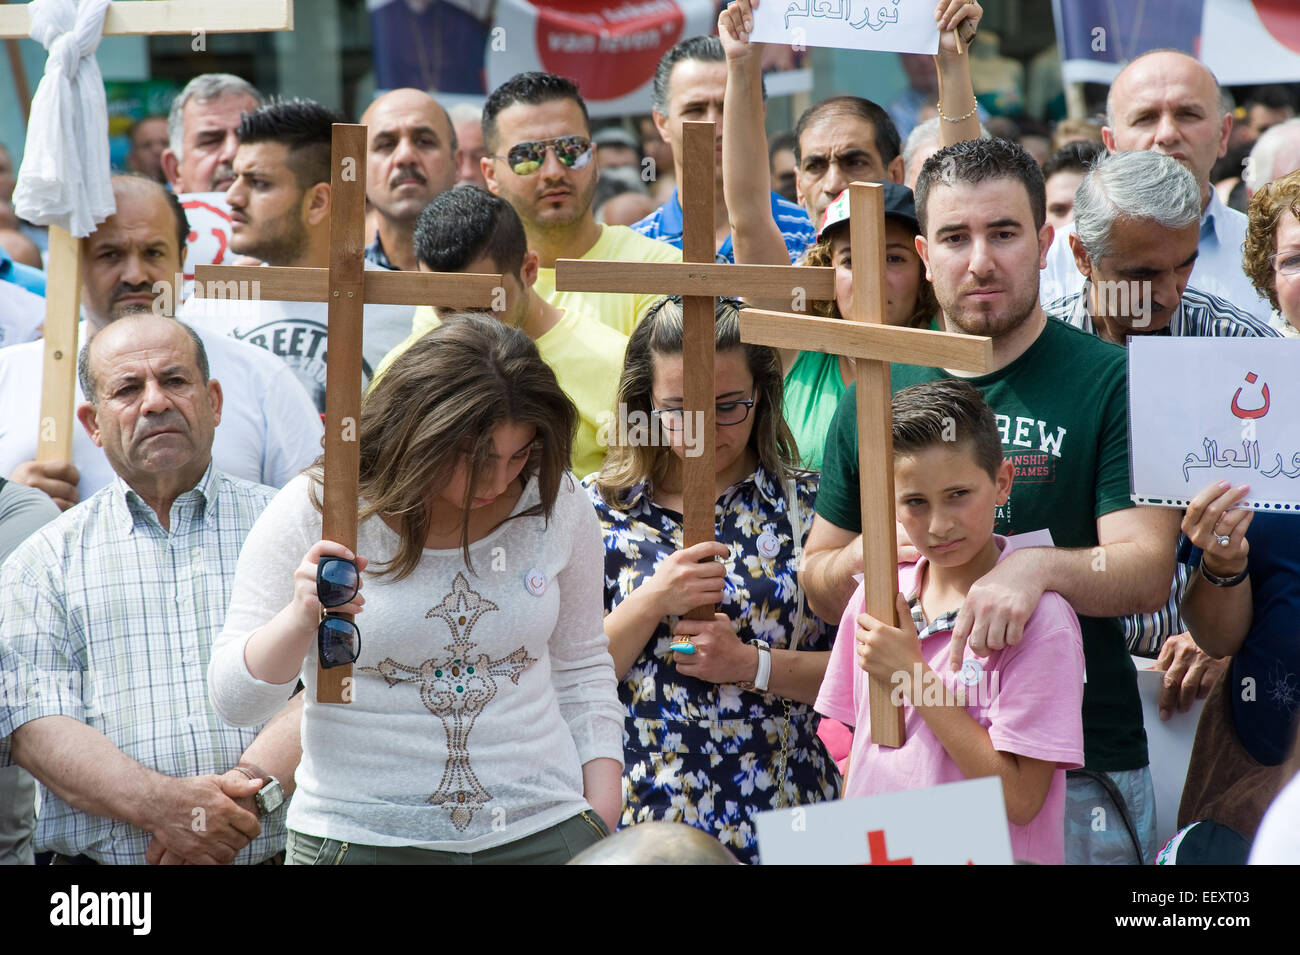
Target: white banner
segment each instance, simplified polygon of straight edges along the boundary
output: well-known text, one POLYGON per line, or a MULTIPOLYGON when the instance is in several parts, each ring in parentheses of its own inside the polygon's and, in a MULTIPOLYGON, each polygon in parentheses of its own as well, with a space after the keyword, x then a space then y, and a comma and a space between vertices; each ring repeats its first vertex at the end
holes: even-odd
POLYGON ((828 47, 872 51, 936 54, 940 37, 932 5, 911 0, 810 0, 769 0, 755 9, 752 39, 759 42, 790 45, 797 49, 805 47, 828 47))
POLYGON ((1206 0, 1203 16, 1201 58, 1215 73, 1220 83, 1225 85, 1294 82, 1300 80, 1300 5, 1292 0, 1206 0))
POLYGON ((1261 510, 1300 512, 1300 341, 1285 339, 1132 337, 1128 346, 1130 437, 1133 500, 1138 504, 1184 507, 1190 499, 1215 480, 1251 486, 1246 505, 1261 510))
POLYGON ((1198 57, 1214 72, 1221 84, 1228 85, 1300 81, 1300 3, 1295 0, 1143 0, 1139 3, 1110 0, 1053 0, 1053 13, 1064 82, 1110 83, 1125 64, 1146 51, 1163 48, 1177 49, 1198 57))
POLYGON ((921 789, 816 804, 760 813, 754 816, 762 864, 918 865, 925 864, 1013 864, 1012 853, 1000 778, 988 777, 921 789))

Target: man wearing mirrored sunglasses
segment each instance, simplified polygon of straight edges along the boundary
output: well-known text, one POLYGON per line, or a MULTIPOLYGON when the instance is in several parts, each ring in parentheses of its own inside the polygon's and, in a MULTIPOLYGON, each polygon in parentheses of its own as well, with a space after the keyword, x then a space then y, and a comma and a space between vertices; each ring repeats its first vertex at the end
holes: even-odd
POLYGON ((585 104, 572 81, 551 74, 535 72, 518 74, 496 89, 488 98, 483 111, 484 155, 482 169, 489 191, 507 200, 524 223, 528 247, 539 255, 536 292, 553 306, 591 315, 626 335, 660 296, 649 294, 556 292, 554 263, 560 258, 672 262, 681 261, 681 251, 639 235, 627 227, 598 224, 591 208, 599 171, 585 104))
POLYGON ((6 705, 0 708, 0 764, 17 763, 45 787, 34 848, 55 853, 55 864, 262 863, 281 855, 286 839, 284 804, 299 757, 300 702, 292 701, 263 728, 238 729, 224 725, 209 704, 206 674, 211 645, 224 619, 239 550, 274 490, 225 475, 212 463, 212 436, 221 419, 223 389, 210 375, 200 336, 178 321, 146 312, 117 319, 89 340, 80 355, 79 374, 87 402, 78 407, 78 419, 112 464, 116 480, 46 525, 16 548, 0 570, 0 686, 6 689, 6 705))

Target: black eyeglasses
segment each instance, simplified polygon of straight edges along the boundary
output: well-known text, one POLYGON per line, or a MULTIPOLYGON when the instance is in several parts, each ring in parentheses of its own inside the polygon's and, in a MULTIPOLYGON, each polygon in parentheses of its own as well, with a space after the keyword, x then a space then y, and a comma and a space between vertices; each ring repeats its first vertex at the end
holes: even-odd
POLYGON ((512 147, 505 156, 491 156, 492 159, 504 159, 516 175, 527 176, 537 172, 545 162, 545 153, 548 148, 553 149, 558 161, 568 168, 581 169, 591 161, 594 150, 592 142, 584 136, 565 136, 551 139, 519 143, 512 147))
POLYGON ((326 669, 353 663, 358 659, 361 641, 359 630, 354 622, 329 613, 324 609, 347 604, 357 595, 360 585, 360 576, 355 561, 337 557, 322 557, 317 564, 317 592, 322 608, 317 634, 320 665, 326 669))
MULTIPOLYGON (((720 426, 732 426, 740 424, 746 420, 755 402, 754 392, 751 392, 751 399, 723 402, 715 404, 715 425, 720 426)), ((652 408, 650 416, 658 418, 663 429, 670 432, 676 432, 683 429, 684 408, 676 408, 656 409, 652 408)))

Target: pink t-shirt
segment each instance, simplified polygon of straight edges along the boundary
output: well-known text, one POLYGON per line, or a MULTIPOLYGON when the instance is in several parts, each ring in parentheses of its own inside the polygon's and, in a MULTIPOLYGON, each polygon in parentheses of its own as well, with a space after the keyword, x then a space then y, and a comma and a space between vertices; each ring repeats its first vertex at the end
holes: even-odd
MULTIPOLYGON (((1028 825, 1009 824, 1013 858, 1043 864, 1064 863, 1065 770, 1083 766, 1082 710, 1084 661, 1080 628, 1073 610, 1057 592, 1046 592, 1026 624, 1021 642, 980 659, 967 648, 961 674, 949 670, 951 627, 921 637, 921 654, 951 693, 963 692, 967 711, 987 731, 996 750, 1058 763, 1043 808, 1028 825)), ((897 749, 879 747, 869 742, 868 674, 856 664, 856 617, 865 610, 863 589, 860 584, 844 612, 815 708, 820 713, 855 727, 846 798, 925 788, 966 778, 911 703, 904 699, 906 742, 897 749)), ((914 599, 926 560, 922 557, 916 564, 899 564, 899 591, 914 599)), ((1013 549, 1000 536, 1001 559, 1013 549)))

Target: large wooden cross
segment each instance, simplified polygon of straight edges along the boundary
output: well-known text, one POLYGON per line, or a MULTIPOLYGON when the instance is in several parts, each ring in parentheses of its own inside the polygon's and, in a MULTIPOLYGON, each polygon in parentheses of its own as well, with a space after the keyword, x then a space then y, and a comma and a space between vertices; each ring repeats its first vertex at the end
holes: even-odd
MULTIPOLYGON (((501 275, 373 270, 364 269, 367 140, 365 125, 333 124, 331 150, 330 263, 327 268, 291 268, 203 265, 195 268, 196 289, 220 282, 225 288, 246 288, 240 280, 256 279, 259 298, 266 300, 326 302, 328 311, 322 538, 343 544, 355 552, 359 493, 359 426, 362 395, 363 313, 365 304, 414 305, 435 304, 452 307, 489 307, 499 298, 503 282, 501 275)), ((317 662, 317 702, 351 703, 352 665, 323 669, 317 662)))
MULTIPOLYGON (((989 338, 886 325, 885 228, 882 185, 856 182, 850 186, 850 232, 853 268, 853 313, 840 320, 751 309, 741 312, 742 339, 751 343, 849 356, 855 359, 859 472, 865 607, 870 615, 897 626, 897 546, 893 474, 890 362, 980 372, 991 369, 993 341, 989 338)), ((870 682, 870 730, 873 743, 896 748, 904 741, 902 710, 890 702, 890 683, 873 678, 870 682)))
MULTIPOLYGON (((71 461, 74 418, 77 340, 81 287, 80 239, 58 226, 49 227, 49 237, 43 377, 37 452, 37 461, 71 461)), ((145 35, 190 34, 196 38, 207 33, 280 31, 293 29, 292 0, 223 0, 219 4, 198 0, 114 0, 104 18, 103 35, 145 35)), ((30 32, 29 4, 0 5, 0 38, 27 38, 30 32)))
MULTIPOLYGON (((683 263, 654 263, 562 259, 557 262, 556 289, 568 291, 680 294, 683 300, 683 413, 703 424, 701 454, 683 459, 683 548, 715 539, 715 403, 714 356, 716 297, 730 295, 781 300, 792 298, 826 300, 834 298, 833 270, 782 266, 717 264, 715 252, 715 130, 712 122, 683 123, 683 169, 679 171, 679 194, 683 215, 683 263)), ((686 614, 689 619, 713 620, 714 607, 704 605, 686 614)))

